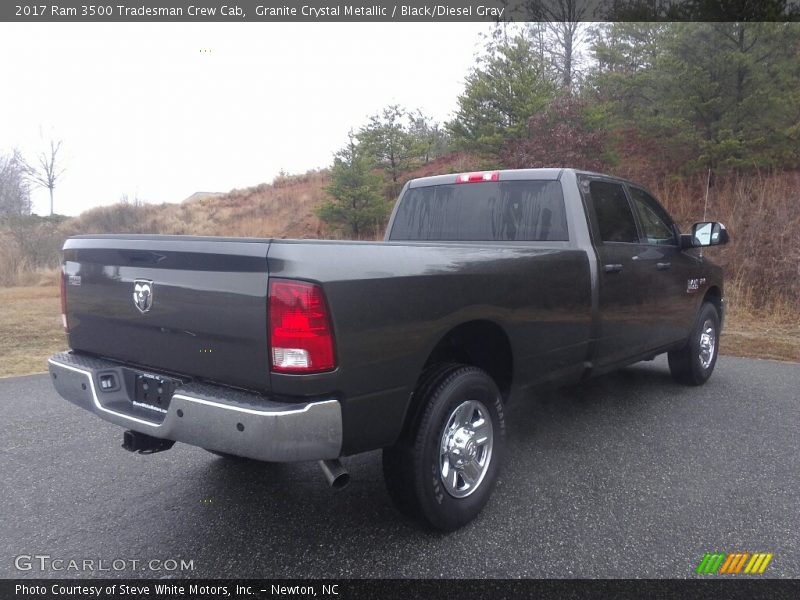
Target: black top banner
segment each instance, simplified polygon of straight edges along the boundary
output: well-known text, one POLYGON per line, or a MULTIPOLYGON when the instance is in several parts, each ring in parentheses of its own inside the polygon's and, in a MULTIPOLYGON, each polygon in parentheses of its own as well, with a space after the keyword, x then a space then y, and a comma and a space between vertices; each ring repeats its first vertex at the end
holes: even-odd
POLYGON ((106 3, 91 3, 72 0, 46 1, 2 1, 0 5, 0 21, 11 22, 360 22, 438 22, 608 21, 800 21, 800 0, 493 0, 440 2, 419 0, 375 0, 367 2, 340 2, 336 0, 307 0, 298 2, 267 0, 232 0, 227 3, 192 0, 174 2, 135 0, 110 0, 106 3))

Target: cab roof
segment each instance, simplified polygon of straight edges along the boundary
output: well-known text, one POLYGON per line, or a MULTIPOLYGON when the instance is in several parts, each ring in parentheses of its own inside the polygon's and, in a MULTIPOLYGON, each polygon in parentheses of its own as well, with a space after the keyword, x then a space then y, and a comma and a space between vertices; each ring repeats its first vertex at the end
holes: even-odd
MULTIPOLYGON (((622 181, 627 181, 611 175, 570 168, 532 168, 526 169, 482 170, 474 173, 499 173, 498 181, 528 180, 559 180, 563 173, 568 172, 589 175, 622 181)), ((431 176, 410 180, 407 185, 411 188, 453 184, 457 183, 457 177, 466 173, 452 173, 447 174, 431 176)))

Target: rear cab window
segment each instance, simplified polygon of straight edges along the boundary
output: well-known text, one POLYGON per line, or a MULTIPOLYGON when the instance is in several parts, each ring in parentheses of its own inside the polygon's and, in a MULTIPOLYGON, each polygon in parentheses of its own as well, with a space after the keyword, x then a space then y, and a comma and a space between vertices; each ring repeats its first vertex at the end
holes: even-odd
POLYGON ((389 239, 393 241, 569 241, 569 235, 561 182, 550 180, 514 180, 471 183, 433 185, 406 189, 394 217, 389 239))

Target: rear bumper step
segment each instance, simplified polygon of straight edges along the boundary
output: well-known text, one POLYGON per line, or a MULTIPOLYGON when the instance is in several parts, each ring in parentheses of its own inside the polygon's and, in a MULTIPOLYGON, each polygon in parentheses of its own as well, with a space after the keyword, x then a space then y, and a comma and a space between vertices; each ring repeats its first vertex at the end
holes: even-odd
POLYGON ((168 403, 166 410, 149 410, 132 399, 135 374, 157 377, 152 373, 76 353, 59 353, 49 359, 49 368, 54 386, 63 398, 105 420, 130 430, 165 440, 177 441, 205 448, 260 460, 275 462, 334 459, 340 456, 342 441, 341 405, 337 399, 300 403, 276 402, 259 395, 223 387, 191 382, 178 386, 168 403), (110 389, 101 389, 101 381, 108 381, 109 377, 120 384, 110 389))

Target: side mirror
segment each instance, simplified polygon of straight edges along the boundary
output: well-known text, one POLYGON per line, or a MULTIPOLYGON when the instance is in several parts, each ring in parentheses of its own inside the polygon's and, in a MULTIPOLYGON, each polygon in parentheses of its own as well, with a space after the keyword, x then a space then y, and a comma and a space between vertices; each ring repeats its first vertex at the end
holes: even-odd
POLYGON ((722 223, 716 222, 702 222, 693 224, 691 238, 691 247, 701 247, 719 245, 728 243, 730 238, 726 228, 722 223))

